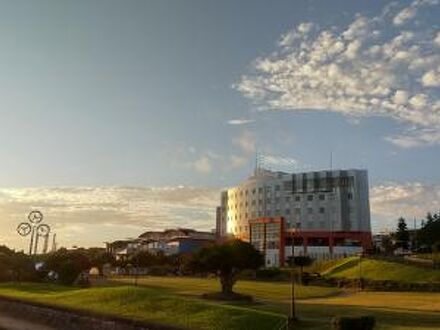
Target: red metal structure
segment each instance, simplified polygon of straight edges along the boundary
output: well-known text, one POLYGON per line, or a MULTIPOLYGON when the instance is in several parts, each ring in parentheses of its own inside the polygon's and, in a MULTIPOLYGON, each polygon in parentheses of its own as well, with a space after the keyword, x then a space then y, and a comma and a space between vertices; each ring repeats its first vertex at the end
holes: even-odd
POLYGON ((329 248, 329 253, 332 254, 335 246, 348 246, 348 244, 361 247, 364 253, 371 249, 373 245, 371 232, 357 231, 319 231, 291 229, 285 229, 285 219, 282 217, 264 217, 255 219, 249 221, 249 237, 245 237, 265 255, 267 249, 279 249, 279 266, 283 268, 285 261, 285 247, 288 245, 302 246, 306 254, 308 246, 325 246, 329 248), (274 234, 274 229, 277 233, 277 235, 274 234), (268 234, 269 228, 271 232, 268 234))

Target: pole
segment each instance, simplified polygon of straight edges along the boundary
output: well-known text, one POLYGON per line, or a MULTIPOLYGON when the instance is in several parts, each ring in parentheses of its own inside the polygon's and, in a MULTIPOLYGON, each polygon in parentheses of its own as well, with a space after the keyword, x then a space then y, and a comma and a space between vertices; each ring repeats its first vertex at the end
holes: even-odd
POLYGON ((295 283, 294 264, 295 266, 294 260, 295 256, 294 245, 294 241, 296 232, 294 232, 292 238, 292 244, 291 273, 291 302, 290 311, 289 324, 291 324, 296 320, 295 299, 295 283))
POLYGON ((37 230, 35 241, 34 251, 34 255, 37 255, 38 251, 38 243, 40 235, 39 234, 37 230))
POLYGON ((36 227, 32 226, 31 236, 30 240, 29 251, 29 255, 32 255, 33 253, 34 236, 35 234, 35 228, 36 227))

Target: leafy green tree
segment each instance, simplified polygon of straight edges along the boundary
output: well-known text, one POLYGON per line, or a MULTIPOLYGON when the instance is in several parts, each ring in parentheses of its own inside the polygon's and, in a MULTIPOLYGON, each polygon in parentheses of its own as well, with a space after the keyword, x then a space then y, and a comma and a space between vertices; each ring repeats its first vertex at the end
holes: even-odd
POLYGON ((303 271, 304 267, 306 267, 312 264, 313 263, 313 259, 308 256, 296 256, 294 257, 289 259, 289 263, 290 265, 294 264, 296 266, 300 267, 300 278, 302 281, 303 277, 303 271))
POLYGON ((432 248, 436 243, 440 243, 440 213, 434 213, 436 214, 427 213, 426 220, 423 225, 418 234, 418 239, 420 246, 424 245, 430 248, 432 248))
POLYGON ((398 220, 397 230, 395 234, 396 242, 396 247, 399 247, 404 249, 408 249, 409 242, 410 238, 409 233, 405 219, 401 216, 398 220))
POLYGON ((37 280, 38 278, 34 262, 31 257, 27 255, 22 252, 16 252, 12 250, 5 246, 0 246, 0 281, 30 281, 37 280))
POLYGON ((226 295, 233 294, 233 287, 237 280, 237 277, 240 272, 246 269, 257 269, 264 265, 264 259, 261 253, 254 248, 251 244, 238 240, 231 240, 222 244, 214 245, 203 248, 194 255, 194 261, 193 266, 200 271, 205 272, 210 272, 218 275, 220 280, 222 293, 226 295))
POLYGON ((44 264, 44 268, 48 271, 52 271, 56 273, 58 282, 67 285, 73 284, 80 274, 84 271, 90 269, 91 265, 90 261, 88 257, 84 251, 80 249, 76 250, 68 250, 64 248, 49 254, 44 264))
POLYGON ((129 262, 132 266, 137 267, 150 267, 159 264, 159 257, 149 252, 145 251, 140 251, 138 252, 137 252, 129 258, 129 262))

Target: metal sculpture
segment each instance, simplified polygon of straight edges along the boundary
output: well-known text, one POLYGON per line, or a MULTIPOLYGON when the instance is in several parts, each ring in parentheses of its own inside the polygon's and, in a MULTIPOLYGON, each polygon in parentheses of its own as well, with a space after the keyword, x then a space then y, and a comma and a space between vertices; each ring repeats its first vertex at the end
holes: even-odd
POLYGON ((29 252, 30 255, 37 254, 38 250, 38 243, 40 237, 44 237, 46 242, 48 238, 51 230, 49 225, 40 223, 43 221, 43 215, 39 210, 34 210, 29 213, 28 218, 29 222, 23 222, 18 225, 17 230, 18 234, 24 237, 30 235, 30 239, 29 252))

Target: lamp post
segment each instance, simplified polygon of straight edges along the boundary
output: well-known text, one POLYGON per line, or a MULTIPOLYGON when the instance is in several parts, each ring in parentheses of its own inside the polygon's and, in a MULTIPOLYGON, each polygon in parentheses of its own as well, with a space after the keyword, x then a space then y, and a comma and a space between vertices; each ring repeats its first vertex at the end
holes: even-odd
POLYGON ((294 249, 295 239, 296 233, 300 226, 300 223, 296 223, 295 230, 293 233, 292 238, 292 246, 291 267, 291 302, 290 307, 289 324, 290 324, 294 323, 297 319, 296 315, 295 302, 295 273, 294 269, 295 263, 295 247, 294 249))

